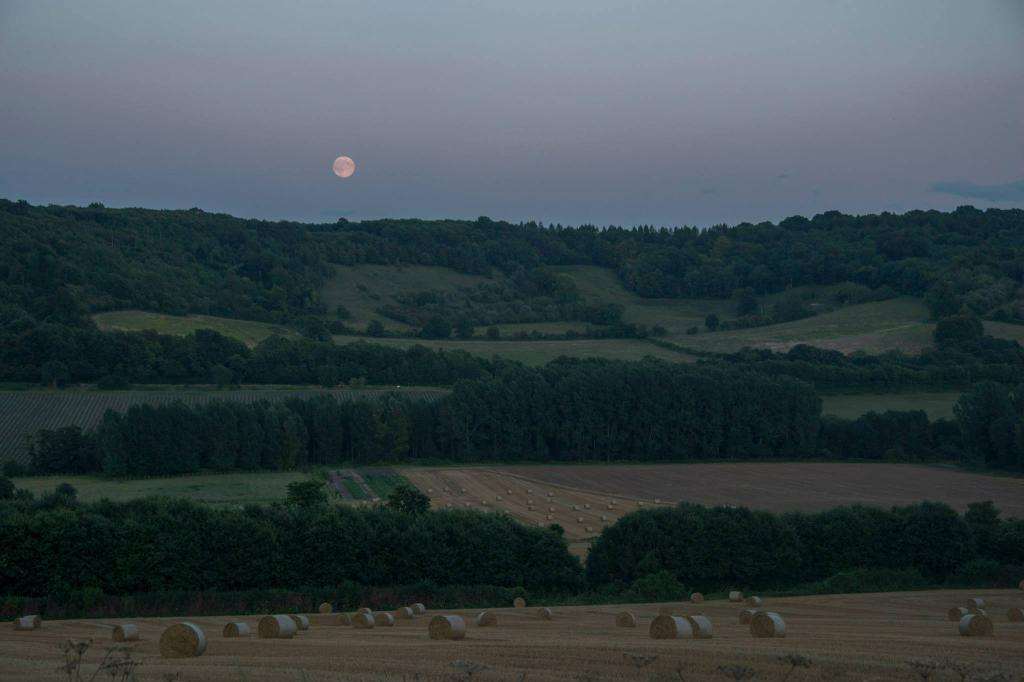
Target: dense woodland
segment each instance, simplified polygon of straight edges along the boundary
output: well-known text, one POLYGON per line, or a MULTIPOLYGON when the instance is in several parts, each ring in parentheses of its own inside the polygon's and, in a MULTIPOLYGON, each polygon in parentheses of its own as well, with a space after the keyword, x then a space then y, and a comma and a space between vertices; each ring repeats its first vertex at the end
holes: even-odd
POLYGON ((681 366, 654 361, 639 363, 564 360, 538 370, 509 365, 496 377, 457 383, 451 394, 435 401, 391 397, 372 401, 339 400, 332 396, 250 404, 219 402, 197 405, 134 406, 124 414, 109 411, 97 429, 85 434, 75 426, 36 434, 29 450, 34 473, 100 473, 121 478, 214 471, 290 470, 323 465, 365 465, 383 462, 592 461, 636 462, 769 459, 878 460, 902 462, 946 461, 976 467, 1024 471, 1024 383, 1014 389, 995 382, 981 382, 964 393, 956 405, 956 421, 929 421, 924 411, 869 413, 855 420, 820 416, 821 401, 806 383, 710 366, 681 366))
POLYGON ((915 570, 921 584, 937 584, 954 577, 958 572, 1000 574, 1006 566, 1004 582, 1012 585, 1024 568, 1024 519, 1003 520, 991 503, 973 504, 963 516, 945 505, 926 502, 887 510, 859 506, 841 507, 822 512, 777 514, 730 507, 708 508, 685 504, 672 508, 637 511, 605 529, 595 542, 587 560, 587 579, 593 584, 629 585, 646 575, 664 572, 682 584, 698 589, 726 590, 737 584, 779 588, 818 581, 855 569, 915 570))
MULTIPOLYGON (((489 593, 476 586, 513 589, 565 599, 680 600, 689 590, 718 591, 739 585, 758 590, 786 589, 850 591, 900 589, 947 584, 990 586, 1015 584, 1024 568, 1024 520, 1002 520, 990 503, 974 504, 962 517, 945 505, 928 503, 890 510, 850 507, 812 514, 774 514, 734 508, 689 506, 634 512, 601 531, 584 568, 569 553, 559 527, 529 528, 499 514, 470 511, 395 511, 384 508, 360 510, 313 502, 217 509, 187 501, 152 499, 123 503, 79 504, 73 490, 65 486, 41 499, 0 500, 0 580, 7 602, 21 603, 10 597, 50 597, 54 604, 95 603, 109 595, 188 592, 202 585, 204 602, 217 601, 218 592, 279 589, 332 592, 353 607, 361 586, 393 587, 390 608, 396 606, 397 585, 419 585, 415 593, 436 598, 447 586, 480 596, 489 593)), ((507 603, 507 592, 490 591, 507 603)))

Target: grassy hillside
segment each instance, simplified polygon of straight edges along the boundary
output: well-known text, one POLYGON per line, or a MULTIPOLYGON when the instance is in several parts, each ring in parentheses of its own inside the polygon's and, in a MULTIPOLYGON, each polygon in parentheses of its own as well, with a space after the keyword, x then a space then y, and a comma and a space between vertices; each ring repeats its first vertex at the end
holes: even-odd
POLYGON ((343 305, 353 316, 345 323, 361 328, 371 321, 380 321, 385 328, 403 331, 409 329, 407 325, 380 315, 375 311, 395 294, 433 290, 444 291, 473 286, 489 280, 484 277, 464 274, 445 267, 406 265, 401 266, 371 265, 342 266, 338 265, 332 278, 326 283, 321 292, 321 299, 326 306, 329 315, 333 315, 338 305, 343 305))
POLYGON ((822 413, 845 418, 854 419, 870 411, 883 412, 889 410, 901 411, 914 410, 924 410, 931 419, 953 419, 953 406, 960 396, 960 392, 907 392, 909 393, 832 395, 822 397, 823 406, 822 413))
POLYGON ((933 325, 927 322, 927 310, 919 298, 901 297, 891 300, 854 305, 800 320, 761 327, 698 334, 675 340, 683 346, 706 351, 733 352, 746 347, 761 347, 784 351, 799 343, 805 343, 848 353, 860 350, 875 353, 898 349, 912 354, 930 345, 933 325))
MULTIPOLYGON (((489 358, 496 355, 534 366, 542 365, 561 356, 582 357, 593 357, 623 360, 637 360, 650 356, 676 362, 693 360, 691 356, 664 349, 640 339, 586 339, 539 341, 530 340, 514 341, 493 341, 480 339, 468 340, 440 340, 405 338, 373 338, 372 343, 401 348, 417 345, 446 350, 459 349, 483 357, 489 358)), ((359 337, 334 336, 335 343, 347 343, 356 341, 359 337)))
POLYGON ((125 310, 100 313, 92 316, 99 328, 104 330, 135 331, 154 331, 162 334, 185 335, 199 329, 210 329, 253 346, 268 337, 276 335, 289 336, 298 336, 296 331, 283 326, 260 322, 202 315, 179 316, 135 310, 125 310))

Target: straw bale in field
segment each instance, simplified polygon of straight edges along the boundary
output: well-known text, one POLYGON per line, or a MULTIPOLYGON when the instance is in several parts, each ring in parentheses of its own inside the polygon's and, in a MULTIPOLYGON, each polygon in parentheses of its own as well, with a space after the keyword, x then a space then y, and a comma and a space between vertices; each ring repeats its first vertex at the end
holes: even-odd
POLYGON ((112 637, 113 641, 118 642, 137 641, 139 638, 139 633, 138 626, 131 623, 116 625, 112 632, 112 637))
POLYGON ((399 607, 394 613, 395 618, 402 620, 407 620, 413 618, 415 614, 413 608, 405 606, 407 607, 399 607))
POLYGON ((666 615, 662 614, 652 620, 649 630, 649 636, 653 639, 689 639, 694 637, 693 629, 686 617, 666 615))
POLYGON ((330 614, 333 610, 333 606, 328 602, 322 602, 318 607, 318 613, 323 614, 330 614))
POLYGON ((729 592, 729 598, 728 596, 730 602, 743 602, 743 593, 740 591, 734 590, 729 592))
POLYGON ((785 637, 786 629, 785 622, 779 614, 773 612, 759 611, 751 617, 750 630, 752 635, 759 638, 776 637, 785 637))
POLYGON ((338 626, 352 626, 352 616, 347 613, 337 613, 328 623, 329 625, 338 626))
POLYGON ((374 616, 370 613, 359 612, 352 618, 353 627, 360 629, 367 629, 375 627, 375 621, 374 616))
POLYGON ((713 636, 713 627, 710 619, 703 615, 699 615, 685 616, 693 631, 694 637, 698 639, 711 639, 713 636))
POLYGON ((967 600, 965 605, 970 609, 980 609, 985 607, 985 600, 979 597, 975 597, 967 600))
POLYGON ((513 606, 516 608, 525 608, 526 602, 524 598, 520 597, 516 597, 513 602, 513 606))
POLYGON ((455 615, 437 615, 432 618, 429 624, 428 630, 430 639, 437 640, 460 640, 464 638, 466 629, 464 620, 461 616, 455 615))
POLYGON ((1024 608, 1018 607, 1012 607, 1008 609, 1007 616, 1008 621, 1013 622, 1024 622, 1024 608))
POLYGON ((310 626, 309 618, 305 615, 301 614, 290 614, 290 616, 295 623, 298 630, 301 631, 308 630, 310 626))
POLYGON ((637 626, 638 622, 636 615, 634 613, 627 611, 621 611, 616 616, 616 627, 628 627, 632 628, 637 626))
POLYGON ((763 599, 758 596, 749 596, 746 600, 747 605, 754 607, 759 607, 763 605, 763 599))
POLYGON ((704 600, 704 595, 699 592, 693 592, 690 596, 690 601, 693 603, 702 603, 704 600))
POLYGON ((13 626, 15 630, 30 630, 39 629, 41 626, 41 618, 37 615, 29 615, 17 618, 13 622, 13 626))
POLYGON ((358 609, 357 613, 359 613, 372 614, 372 610, 368 607, 362 607, 358 609))
POLYGON ((287 615, 268 615, 261 618, 258 623, 257 630, 259 638, 277 638, 290 639, 297 633, 298 627, 294 619, 287 615))
POLYGON ((538 609, 537 614, 538 617, 544 620, 552 620, 553 616, 553 613, 551 609, 547 607, 542 607, 538 609))
POLYGON ((484 611, 479 613, 476 619, 476 624, 481 627, 496 626, 497 624, 497 616, 494 612, 484 611))
POLYGON ((970 613, 961 619, 958 626, 959 633, 963 636, 991 636, 993 633, 993 625, 991 620, 988 616, 978 613, 970 613))
POLYGON ((754 616, 758 613, 758 609, 745 609, 740 612, 739 617, 739 624, 750 624, 754 616))
POLYGON ((193 623, 187 622, 180 622, 166 628, 160 637, 159 646, 161 656, 165 658, 184 658, 201 656, 205 651, 207 642, 203 630, 193 623))
POLYGON ((947 612, 947 620, 954 622, 959 622, 964 616, 969 614, 970 610, 965 607, 952 607, 947 612))
POLYGON ((229 622, 224 627, 222 633, 223 637, 228 638, 248 637, 251 633, 250 626, 245 622, 229 622))
POLYGON ((378 612, 374 612, 372 616, 374 620, 375 626, 386 627, 391 627, 395 625, 395 618, 391 613, 382 611, 378 612))

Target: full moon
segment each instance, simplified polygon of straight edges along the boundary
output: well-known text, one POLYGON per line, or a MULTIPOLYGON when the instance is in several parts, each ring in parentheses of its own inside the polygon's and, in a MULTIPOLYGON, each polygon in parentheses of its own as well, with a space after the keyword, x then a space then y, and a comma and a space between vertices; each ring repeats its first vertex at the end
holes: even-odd
POLYGON ((356 167, 354 162, 349 156, 340 156, 334 160, 332 167, 333 172, 340 178, 347 178, 353 175, 356 167))

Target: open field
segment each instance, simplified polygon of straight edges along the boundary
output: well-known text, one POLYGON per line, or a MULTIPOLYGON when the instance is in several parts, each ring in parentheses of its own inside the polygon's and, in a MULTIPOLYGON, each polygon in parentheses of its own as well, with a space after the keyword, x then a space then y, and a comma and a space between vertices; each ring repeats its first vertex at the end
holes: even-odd
POLYGON ((67 482, 74 486, 78 493, 78 499, 84 502, 95 502, 105 498, 117 502, 157 495, 175 498, 184 498, 213 505, 265 504, 286 499, 287 485, 293 481, 306 480, 309 476, 299 471, 280 472, 198 474, 194 475, 123 480, 107 479, 95 476, 60 475, 48 477, 27 477, 14 479, 16 487, 29 490, 38 495, 51 491, 60 483, 67 482))
POLYGON ((733 505, 773 511, 816 511, 849 504, 862 504, 887 508, 927 500, 944 502, 961 511, 971 502, 993 500, 1004 516, 1024 518, 1024 479, 983 475, 929 466, 879 463, 699 463, 687 464, 571 465, 517 465, 486 467, 401 467, 399 473, 431 497, 434 508, 467 508, 505 513, 529 525, 561 524, 574 554, 585 555, 591 539, 619 518, 643 506, 669 505, 684 501, 710 506, 733 505))
MULTIPOLYGON (((242 620, 255 627, 259 615, 185 618, 204 630, 208 643, 205 655, 191 659, 162 659, 157 644, 164 627, 184 619, 158 618, 130 619, 139 626, 140 641, 128 645, 139 664, 138 680, 226 681, 251 680, 439 680, 468 679, 456 660, 484 665, 474 680, 726 680, 719 667, 737 666, 751 669, 758 679, 818 680, 822 679, 919 680, 908 662, 917 659, 951 660, 972 666, 975 678, 1001 672, 1014 680, 1024 671, 1024 623, 1007 623, 1006 608, 1024 604, 1024 592, 1011 590, 945 591, 769 598, 764 605, 786 619, 786 638, 755 639, 736 617, 742 606, 718 599, 698 605, 673 604, 673 614, 706 614, 714 626, 713 639, 653 640, 647 635, 650 622, 658 612, 659 604, 555 607, 552 621, 537 618, 533 609, 496 608, 497 626, 477 627, 473 619, 479 610, 443 611, 466 617, 466 638, 460 641, 430 641, 426 626, 437 610, 389 628, 358 629, 325 625, 326 617, 313 615, 311 628, 290 640, 221 637, 224 623, 242 620), (960 637, 955 624, 945 620, 945 609, 978 595, 991 605, 995 630, 992 637, 960 637), (811 665, 786 677, 789 667, 778 658, 791 652, 809 656, 811 665), (640 622, 636 628, 615 628, 615 614, 624 608, 634 612, 640 622)), ((65 640, 96 640, 86 656, 85 673, 90 675, 110 642, 111 628, 123 620, 45 621, 40 630, 19 632, 7 627, 0 630, 0 678, 8 682, 68 679, 58 670, 64 662, 58 647, 65 640)), ((932 679, 960 679, 946 671, 932 679)))
POLYGON ((403 330, 409 329, 408 325, 377 314, 376 309, 389 302, 394 295, 407 292, 436 291, 448 291, 471 286, 491 280, 482 276, 463 274, 447 267, 410 265, 397 266, 375 265, 359 265, 349 266, 335 265, 335 274, 322 289, 321 296, 328 310, 328 315, 333 315, 338 305, 344 305, 353 316, 345 323, 361 328, 371 321, 380 321, 386 329, 403 330))
POLYGON ((543 465, 502 466, 500 473, 553 486, 562 486, 592 494, 610 493, 648 500, 656 498, 673 502, 685 501, 705 505, 735 505, 778 512, 791 510, 812 511, 853 504, 887 507, 927 500, 943 502, 963 512, 970 502, 992 499, 1005 516, 1024 518, 1024 479, 971 473, 944 467, 907 464, 873 463, 713 463, 557 466, 543 465))
POLYGON ((162 334, 183 336, 200 329, 210 329, 253 346, 271 336, 282 336, 297 337, 298 333, 294 330, 280 325, 269 323, 203 315, 194 315, 180 316, 134 310, 122 310, 95 314, 93 318, 99 328, 103 330, 134 331, 154 331, 162 334))
MULTIPOLYGON (((691 356, 658 347, 640 339, 590 339, 534 341, 492 341, 479 339, 469 340, 441 340, 410 338, 378 338, 369 342, 395 347, 404 348, 419 345, 437 349, 451 350, 460 349, 481 357, 489 358, 496 355, 533 366, 542 365, 561 356, 592 357, 621 360, 639 360, 648 356, 676 362, 692 360, 691 356)), ((355 342, 359 337, 333 336, 336 343, 355 342)))
POLYGON ((901 297, 884 301, 852 305, 833 311, 795 321, 755 328, 704 333, 675 340, 685 347, 714 352, 734 352, 747 346, 768 348, 784 352, 796 344, 803 343, 848 353, 859 350, 874 353, 897 349, 910 353, 915 353, 930 345, 932 325, 927 322, 927 309, 918 298, 901 297))
POLYGON ((960 392, 908 392, 906 393, 830 395, 822 396, 823 408, 821 413, 850 419, 854 419, 870 411, 881 412, 892 410, 898 411, 919 410, 925 411, 930 419, 953 419, 953 406, 960 397, 960 392))
POLYGON ((13 391, 0 391, 0 462, 8 460, 24 461, 28 454, 27 437, 42 429, 52 429, 73 425, 86 429, 98 425, 107 409, 125 413, 132 406, 141 404, 158 405, 181 401, 190 406, 219 400, 237 402, 278 401, 293 398, 306 398, 327 394, 346 399, 375 398, 395 392, 411 397, 434 399, 448 392, 444 389, 409 387, 404 388, 326 389, 308 387, 296 389, 260 388, 256 389, 206 390, 172 389, 160 390, 86 391, 65 390, 13 391))

